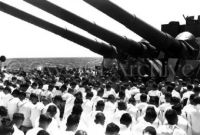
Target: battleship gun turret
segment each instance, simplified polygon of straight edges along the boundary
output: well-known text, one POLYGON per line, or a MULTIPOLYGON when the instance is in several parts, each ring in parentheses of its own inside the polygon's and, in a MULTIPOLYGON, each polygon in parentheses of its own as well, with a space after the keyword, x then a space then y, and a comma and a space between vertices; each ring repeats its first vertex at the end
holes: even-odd
POLYGON ((2 2, 0 2, 0 11, 2 11, 15 17, 37 26, 53 33, 71 41, 80 45, 92 51, 105 57, 106 58, 115 58, 117 57, 117 53, 115 47, 112 46, 107 44, 98 42, 90 39, 78 34, 73 32, 69 30, 64 29, 56 25, 39 18, 25 12, 9 5, 2 2))
POLYGON ((199 59, 199 53, 200 47, 199 49, 200 44, 198 43, 200 43, 198 39, 193 37, 192 35, 187 33, 183 33, 177 36, 177 40, 168 34, 158 30, 142 20, 131 14, 126 11, 112 2, 108 0, 83 0, 86 2, 99 10, 114 19, 119 22, 125 26, 129 29, 145 39, 150 42, 151 45, 164 52, 167 58, 175 58, 188 59, 192 59, 194 60, 199 59))
POLYGON ((48 1, 44 0, 23 0, 53 15, 76 26, 82 29, 99 38, 111 44, 116 47, 117 50, 122 51, 133 57, 141 57, 143 58, 148 57, 154 58, 158 56, 158 52, 155 47, 154 47, 148 43, 144 42, 136 42, 133 40, 126 38, 123 37, 102 27, 88 21, 78 16, 71 12, 56 5, 48 1))

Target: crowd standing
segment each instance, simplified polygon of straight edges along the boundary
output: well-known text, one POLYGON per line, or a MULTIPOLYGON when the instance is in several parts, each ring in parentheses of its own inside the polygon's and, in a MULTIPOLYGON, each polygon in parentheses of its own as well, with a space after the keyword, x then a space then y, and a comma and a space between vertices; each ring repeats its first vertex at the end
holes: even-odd
POLYGON ((65 69, 59 70, 55 73, 36 70, 29 72, 22 71, 12 72, 5 70, 0 73, 0 135, 95 135, 181 135, 200 135, 200 124, 198 124, 200 120, 200 88, 198 79, 188 80, 184 80, 178 77, 172 82, 165 79, 158 81, 151 77, 147 78, 134 77, 122 80, 116 72, 108 70, 105 74, 99 74, 97 70, 93 69, 65 69))

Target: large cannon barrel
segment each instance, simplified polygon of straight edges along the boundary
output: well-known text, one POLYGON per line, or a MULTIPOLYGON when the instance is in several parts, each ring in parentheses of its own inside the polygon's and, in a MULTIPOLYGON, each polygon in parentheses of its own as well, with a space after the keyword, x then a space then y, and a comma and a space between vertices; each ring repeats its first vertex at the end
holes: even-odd
POLYGON ((174 39, 173 37, 159 30, 158 30, 142 20, 136 17, 136 16, 129 13, 117 5, 112 2, 108 0, 83 0, 86 2, 112 18, 119 22, 125 26, 129 29, 145 39, 150 42, 150 44, 154 46, 158 49, 163 51, 168 57, 179 58, 192 59, 196 59, 198 55, 198 46, 197 48, 190 44, 189 46, 186 42, 185 42, 174 39))
POLYGON ((99 38, 115 46, 117 49, 118 50, 125 52, 130 55, 134 57, 157 57, 157 51, 154 46, 143 44, 142 42, 140 43, 136 42, 133 40, 125 38, 117 34, 99 26, 84 19, 79 16, 76 15, 48 1, 44 0, 23 0, 49 13, 57 17, 74 25, 82 29, 99 38))
POLYGON ((108 58, 112 58, 116 57, 117 54, 116 53, 115 47, 112 46, 104 43, 100 43, 98 42, 85 37, 73 32, 62 28, 58 26, 46 21, 32 15, 18 9, 2 2, 0 2, 0 11, 2 11, 15 17, 23 20, 30 23, 35 25, 39 27, 49 31, 62 37, 80 45, 84 47, 89 49, 94 52, 108 58))

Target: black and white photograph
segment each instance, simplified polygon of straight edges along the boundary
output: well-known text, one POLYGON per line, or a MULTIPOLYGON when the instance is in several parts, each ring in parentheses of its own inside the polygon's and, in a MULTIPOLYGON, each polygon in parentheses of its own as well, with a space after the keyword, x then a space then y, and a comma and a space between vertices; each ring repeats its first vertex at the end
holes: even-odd
POLYGON ((0 135, 200 135, 200 0, 195 0, 75 0, 0 0, 0 135))

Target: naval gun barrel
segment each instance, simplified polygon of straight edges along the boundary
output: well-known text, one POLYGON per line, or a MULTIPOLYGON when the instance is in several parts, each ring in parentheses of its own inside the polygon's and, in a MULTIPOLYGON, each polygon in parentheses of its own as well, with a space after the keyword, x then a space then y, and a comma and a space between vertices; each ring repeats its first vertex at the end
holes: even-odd
POLYGON ((154 47, 149 44, 150 45, 147 45, 141 42, 136 42, 133 40, 125 38, 117 34, 99 26, 84 19, 79 16, 74 14, 69 11, 58 6, 48 1, 44 0, 23 0, 53 15, 76 26, 99 38, 111 44, 117 48, 117 49, 126 53, 133 57, 153 57, 153 58, 157 57, 157 51, 154 47))
POLYGON ((100 43, 98 42, 85 37, 73 32, 62 28, 58 26, 46 21, 32 15, 16 8, 2 2, 0 2, 0 11, 2 11, 15 17, 20 19, 37 26, 51 32, 60 36, 71 41, 80 45, 91 50, 92 51, 98 54, 102 55, 106 58, 115 58, 117 54, 116 53, 115 47, 112 46, 104 43, 100 43))
POLYGON ((151 45, 155 46, 158 49, 162 51, 169 57, 174 58, 193 59, 197 59, 198 54, 199 52, 199 48, 194 41, 192 44, 188 44, 187 42, 174 39, 173 37, 168 34, 158 30, 142 20, 136 17, 136 16, 129 13, 117 5, 112 2, 108 0, 83 0, 87 3, 104 13, 119 22, 125 26, 129 29, 145 39, 145 40, 149 41, 151 45))

